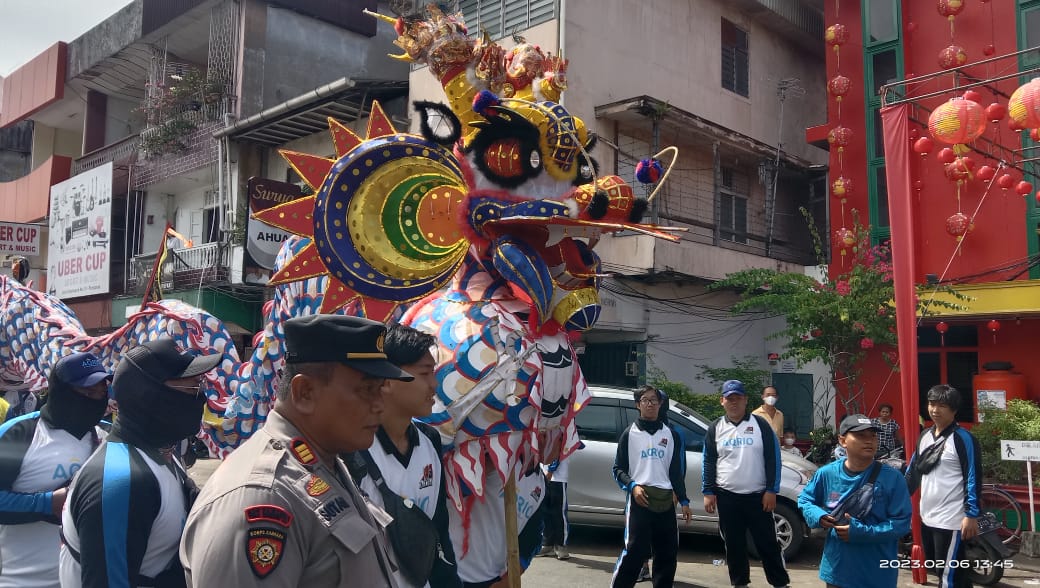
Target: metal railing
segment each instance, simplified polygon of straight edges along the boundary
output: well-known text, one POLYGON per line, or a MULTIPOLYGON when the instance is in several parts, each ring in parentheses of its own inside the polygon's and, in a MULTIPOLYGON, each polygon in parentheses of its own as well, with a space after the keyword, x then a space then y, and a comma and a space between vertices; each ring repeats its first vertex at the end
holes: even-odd
MULTIPOLYGON (((160 287, 164 290, 173 290, 186 289, 208 283, 229 281, 229 245, 215 242, 182 249, 170 249, 159 272, 160 287)), ((139 294, 143 294, 155 263, 157 252, 134 256, 128 268, 128 290, 139 294)))
POLYGON ((135 134, 84 155, 74 161, 72 167, 72 176, 95 168, 110 162, 122 162, 130 160, 136 160, 139 141, 139 136, 135 134))

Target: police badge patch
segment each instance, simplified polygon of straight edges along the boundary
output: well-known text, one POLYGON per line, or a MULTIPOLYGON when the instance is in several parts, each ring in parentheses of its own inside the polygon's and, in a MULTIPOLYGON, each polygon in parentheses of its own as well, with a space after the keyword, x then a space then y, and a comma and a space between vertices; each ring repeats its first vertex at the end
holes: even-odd
POLYGON ((259 578, 264 578, 274 571, 279 563, 284 548, 286 535, 283 531, 269 528, 250 528, 247 533, 247 543, 246 548, 248 560, 253 573, 259 578))

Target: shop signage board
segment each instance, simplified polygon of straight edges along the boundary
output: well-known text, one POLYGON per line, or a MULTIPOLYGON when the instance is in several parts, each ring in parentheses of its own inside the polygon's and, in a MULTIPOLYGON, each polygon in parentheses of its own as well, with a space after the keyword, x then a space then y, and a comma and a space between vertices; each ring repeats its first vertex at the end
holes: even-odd
POLYGON ((109 163, 85 172, 51 187, 50 203, 47 288, 49 293, 62 299, 108 293, 110 283, 112 181, 113 163, 109 163))

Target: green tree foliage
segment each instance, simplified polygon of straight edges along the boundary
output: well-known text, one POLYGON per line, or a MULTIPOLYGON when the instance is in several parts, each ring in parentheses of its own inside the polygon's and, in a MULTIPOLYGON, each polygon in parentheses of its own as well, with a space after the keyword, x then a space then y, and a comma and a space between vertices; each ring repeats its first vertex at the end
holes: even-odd
MULTIPOLYGON (((987 481, 998 483, 1024 484, 1026 476, 1024 463, 1020 461, 1005 461, 1001 459, 1000 440, 1040 441, 1040 406, 1029 400, 1013 399, 1008 402, 1006 410, 989 407, 982 407, 983 421, 971 429, 982 447, 983 467, 983 474, 987 481)), ((1040 486, 1040 473, 1034 481, 1034 486, 1040 486)))
MULTIPOLYGON (((783 357, 796 360, 801 365, 817 359, 826 365, 846 414, 861 412, 866 404, 861 376, 863 359, 875 348, 881 348, 885 360, 894 368, 898 358, 893 348, 897 341, 890 251, 886 245, 871 245, 869 228, 859 224, 857 214, 853 209, 854 228, 848 236, 849 245, 832 267, 831 277, 822 283, 808 275, 764 269, 749 269, 732 274, 710 286, 711 290, 736 289, 741 297, 732 309, 734 313, 764 310, 786 318, 786 327, 768 337, 784 341, 783 357)), ((801 209, 808 222, 820 267, 826 269, 822 239, 807 211, 801 209)), ((922 294, 919 286, 919 299, 928 299, 928 305, 918 304, 918 312, 927 315, 940 308, 957 308, 953 303, 932 300, 930 295, 922 294)), ((958 299, 965 299, 947 287, 938 287, 940 291, 948 292, 958 299)))
POLYGON ((697 365, 701 372, 696 379, 710 381, 713 387, 713 393, 695 393, 688 384, 667 379, 666 373, 651 364, 648 369, 648 384, 666 392, 671 399, 688 407, 710 419, 717 418, 723 414, 720 391, 723 383, 728 380, 735 379, 742 382, 748 395, 748 408, 753 409, 761 404, 761 390, 768 383, 769 372, 759 368, 755 356, 746 356, 742 359, 731 358, 732 365, 728 367, 713 367, 706 365, 697 365))

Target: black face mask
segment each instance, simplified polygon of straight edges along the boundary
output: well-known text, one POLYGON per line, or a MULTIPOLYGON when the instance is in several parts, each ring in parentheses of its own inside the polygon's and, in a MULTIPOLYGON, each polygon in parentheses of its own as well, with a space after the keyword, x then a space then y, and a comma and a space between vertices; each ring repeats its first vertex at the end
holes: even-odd
POLYGON ((206 398, 203 394, 189 395, 159 383, 134 369, 121 374, 117 396, 119 407, 117 427, 125 439, 133 443, 139 443, 154 448, 164 448, 199 433, 206 398))
POLYGON ((47 402, 41 410, 41 417, 51 426, 66 431, 76 438, 81 438, 95 427, 104 415, 108 405, 108 398, 93 399, 83 395, 66 385, 55 383, 49 391, 47 402))

